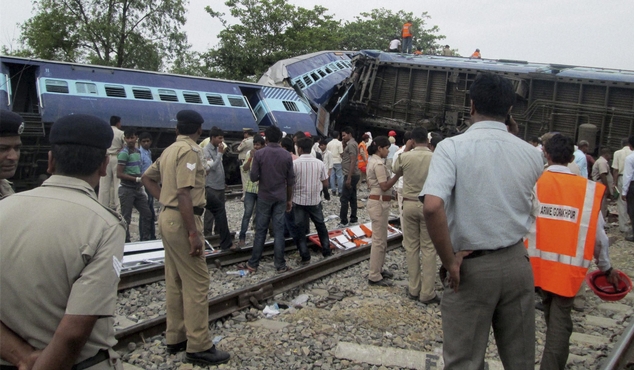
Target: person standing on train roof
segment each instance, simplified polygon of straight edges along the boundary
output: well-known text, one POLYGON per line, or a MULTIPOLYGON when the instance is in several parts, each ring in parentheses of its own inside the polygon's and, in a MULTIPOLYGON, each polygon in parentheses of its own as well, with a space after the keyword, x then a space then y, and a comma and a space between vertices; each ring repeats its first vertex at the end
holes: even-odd
POLYGON ((445 56, 453 56, 453 54, 452 50, 451 50, 449 45, 445 45, 442 51, 442 55, 445 56))
POLYGON ((121 128, 121 117, 117 116, 111 116, 110 123, 114 136, 112 140, 112 144, 108 150, 108 154, 110 158, 109 164, 106 175, 100 179, 99 186, 99 200, 103 205, 119 212, 121 211, 118 192, 120 181, 117 175, 117 171, 118 161, 117 156, 119 151, 126 146, 124 138, 124 134, 121 128))
POLYGON ((283 273, 291 270, 286 264, 284 256, 284 234, 285 212, 290 212, 292 208, 293 188, 295 177, 293 169, 293 161, 290 153, 279 145, 282 138, 282 132, 278 127, 270 126, 265 129, 266 147, 255 152, 250 173, 250 181, 259 181, 258 196, 256 211, 256 229, 252 254, 251 258, 245 263, 238 265, 239 269, 246 269, 254 273, 258 268, 264 247, 268 225, 272 220, 274 231, 274 265, 278 273, 283 273))
MULTIPOLYGON (((152 144, 152 137, 149 132, 143 131, 139 136, 139 150, 141 154, 141 174, 143 174, 149 167, 152 163, 152 154, 150 148, 152 144)), ((145 192, 148 198, 148 206, 150 210, 151 216, 149 240, 156 240, 155 225, 156 215, 154 207, 154 198, 146 189, 145 192)), ((143 229, 143 222, 140 218, 139 225, 140 229, 143 229)))
POLYGON ((48 172, 52 174, 40 187, 10 196, 0 202, 0 277, 2 284, 0 295, 0 366, 9 369, 124 369, 119 355, 111 348, 117 343, 113 328, 119 278, 121 270, 125 236, 125 223, 119 214, 99 202, 94 190, 107 170, 110 156, 106 153, 112 142, 113 131, 105 121, 90 115, 76 114, 62 117, 53 124, 48 137, 51 147, 48 153, 48 172))
POLYGON ((412 129, 411 138, 409 142, 410 150, 401 154, 395 162, 394 174, 403 177, 403 222, 402 226, 403 236, 403 245, 407 254, 408 287, 406 289, 406 296, 413 300, 419 300, 424 304, 439 304, 440 300, 435 290, 436 264, 436 253, 428 233, 423 213, 423 203, 419 202, 418 196, 426 181, 433 152, 428 147, 428 132, 423 126, 412 129))
POLYGON ((504 122, 515 101, 515 93, 510 80, 496 74, 484 72, 477 75, 470 88, 472 125, 464 134, 445 139, 439 143, 433 155, 427 179, 419 198, 424 203, 423 210, 428 231, 449 277, 445 282, 447 287, 441 300, 442 325, 444 338, 443 356, 446 369, 480 369, 484 367, 484 358, 492 322, 499 354, 506 369, 533 369, 535 358, 535 325, 533 276, 526 249, 522 242, 532 222, 531 203, 533 188, 543 171, 542 158, 530 144, 508 133, 504 122), (492 181, 501 173, 505 173, 505 181, 492 181))
POLYGON ((402 30, 402 38, 403 40, 402 53, 410 54, 412 51, 412 40, 413 36, 412 29, 412 24, 410 20, 409 20, 403 25, 402 30))
POLYGON ((470 58, 481 59, 481 56, 480 49, 476 49, 472 55, 471 54, 470 58))
POLYGON ((208 308, 209 274, 204 255, 203 223, 202 218, 205 202, 205 172, 196 140, 200 137, 204 120, 198 112, 191 110, 182 110, 177 113, 176 142, 170 145, 142 176, 142 183, 148 190, 164 206, 159 216, 159 229, 165 251, 165 276, 167 321, 165 334, 168 354, 174 354, 186 350, 185 361, 207 365, 214 365, 227 362, 230 357, 229 353, 217 349, 210 339, 208 328, 208 308))
POLYGON ((15 175, 20 157, 20 152, 22 144, 20 136, 24 129, 24 125, 22 117, 15 113, 4 110, 0 110, 0 200, 14 193, 11 182, 7 180, 15 175))
POLYGON ((137 140, 136 129, 127 127, 124 131, 124 137, 126 145, 118 154, 117 177, 120 181, 119 193, 121 213, 127 223, 126 232, 126 243, 130 242, 130 228, 132 208, 136 208, 139 213, 141 222, 139 224, 139 235, 141 241, 151 240, 150 237, 151 212, 148 205, 147 197, 141 183, 141 152, 136 148, 137 140))
MULTIPOLYGON (((212 215, 216 226, 220 235, 220 243, 219 248, 224 251, 229 250, 234 251, 238 249, 233 243, 228 224, 225 205, 225 176, 223 162, 223 155, 227 147, 224 142, 224 132, 215 126, 210 129, 210 140, 203 150, 203 157, 206 162, 208 170, 205 187, 206 191, 206 208, 212 215)), ((211 235, 213 230, 206 218, 205 223, 205 235, 211 235)))
MULTIPOLYGON (((254 133, 252 129, 248 128, 243 128, 243 139, 237 148, 238 154, 239 167, 243 165, 246 159, 247 153, 253 149, 253 143, 254 133)), ((241 201, 244 201, 246 189, 246 184, 248 181, 248 172, 240 171, 241 175, 242 190, 242 194, 241 201)))
POLYGON ((391 271, 383 269, 387 247, 387 241, 388 219, 391 207, 392 193, 392 186, 397 182, 401 175, 397 173, 393 176, 384 163, 389 151, 390 143, 386 136, 378 136, 372 143, 368 149, 370 157, 367 168, 367 180, 370 191, 368 198, 367 208, 368 214, 371 220, 372 236, 371 252, 369 265, 368 284, 372 286, 392 286, 391 282, 387 280, 394 276, 391 271))
POLYGON ((534 275, 534 284, 541 296, 546 324, 546 339, 539 369, 564 369, 569 355, 569 339, 573 330, 571 312, 576 295, 581 288, 593 256, 599 269, 606 274, 609 282, 617 285, 619 281, 618 274, 612 269, 608 253, 609 241, 604 229, 605 222, 601 213, 602 198, 606 188, 604 185, 573 174, 567 166, 573 159, 574 144, 571 139, 560 134, 556 134, 544 144, 545 154, 549 165, 537 182, 534 191, 536 197, 533 207, 534 222, 527 237, 526 245, 534 275), (565 211, 575 209, 576 213, 565 213, 565 211))
POLYGON ((342 161, 342 169, 344 177, 344 185, 340 197, 341 206, 340 209, 340 222, 336 228, 343 228, 348 226, 348 220, 351 223, 358 223, 357 212, 357 188, 360 178, 360 171, 357 164, 358 156, 358 145, 353 137, 354 131, 350 126, 342 128, 342 133, 343 151, 341 155, 342 161), (348 219, 348 209, 350 206, 350 219, 348 219))

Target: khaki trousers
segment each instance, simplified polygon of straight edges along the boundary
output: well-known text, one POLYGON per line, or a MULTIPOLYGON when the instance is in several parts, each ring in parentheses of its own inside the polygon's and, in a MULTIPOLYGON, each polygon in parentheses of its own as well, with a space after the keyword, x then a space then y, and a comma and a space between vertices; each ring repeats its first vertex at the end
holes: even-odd
POLYGON ((368 279, 375 282, 383 279, 381 272, 384 264, 387 247, 387 230, 390 205, 390 201, 384 201, 369 199, 367 203, 367 207, 368 213, 372 222, 372 239, 370 261, 370 269, 368 279))
MULTIPOLYGON (((617 201, 618 218, 619 224, 619 229, 622 233, 626 233, 630 231, 630 228, 628 228, 627 223, 630 221, 627 210, 627 203, 623 200, 621 196, 619 195, 617 201)), ((617 181, 617 188, 620 194, 622 191, 623 180, 623 176, 619 174, 617 181)))
POLYGON ((103 205, 119 212, 121 211, 118 190, 120 184, 120 180, 117 176, 117 170, 118 162, 117 155, 109 155, 109 162, 106 171, 106 175, 100 178, 98 200, 103 205))
MULTIPOLYGON (((188 234, 179 211, 173 209, 165 208, 159 215, 159 228, 165 251, 165 273, 167 317, 166 344, 176 344, 187 340, 187 352, 199 352, 204 351, 212 347, 208 329, 208 305, 207 296, 209 288, 209 275, 207 265, 204 257, 193 257, 189 255, 190 246, 188 238, 188 234)), ((203 225, 201 216, 194 216, 198 231, 202 233, 203 225)))
POLYGON ((405 200, 403 203, 403 245, 406 251, 406 255, 408 271, 408 281, 409 293, 415 296, 419 296, 420 301, 427 301, 433 299, 436 295, 435 288, 436 266, 436 252, 428 232, 423 214, 423 202, 405 200), (422 257, 422 279, 421 276, 421 255, 422 257))

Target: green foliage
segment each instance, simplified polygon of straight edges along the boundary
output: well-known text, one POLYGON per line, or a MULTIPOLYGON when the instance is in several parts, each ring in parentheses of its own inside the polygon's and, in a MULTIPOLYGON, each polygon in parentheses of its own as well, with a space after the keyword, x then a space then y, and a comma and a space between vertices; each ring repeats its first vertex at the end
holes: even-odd
POLYGON ((121 67, 157 70, 174 59, 177 54, 187 49, 186 35, 179 30, 185 23, 185 0, 37 0, 33 2, 36 14, 21 25, 21 41, 24 48, 13 54, 28 55, 39 58, 75 62, 82 62, 121 67))
POLYGON ((360 50, 365 49, 386 50, 391 40, 395 37, 401 37, 401 32, 403 24, 409 19, 412 23, 411 31, 413 35, 413 48, 420 47, 424 50, 429 50, 439 46, 438 42, 446 37, 442 35, 438 35, 439 29, 437 25, 427 29, 426 23, 430 18, 426 11, 419 17, 414 16, 412 12, 407 12, 400 10, 396 13, 384 8, 374 9, 369 12, 363 12, 356 16, 354 21, 345 23, 342 33, 344 37, 340 46, 345 50, 360 50))
POLYGON ((206 6, 206 10, 212 17, 221 21, 225 28, 218 36, 219 42, 217 47, 209 51, 209 56, 216 68, 216 72, 225 78, 244 80, 256 80, 271 65, 279 60, 316 51, 337 49, 341 41, 340 22, 334 19, 333 15, 327 14, 327 9, 321 6, 316 6, 311 10, 290 4, 285 0, 229 0, 224 3, 230 10, 231 16, 238 19, 238 24, 229 25, 223 14, 206 6))

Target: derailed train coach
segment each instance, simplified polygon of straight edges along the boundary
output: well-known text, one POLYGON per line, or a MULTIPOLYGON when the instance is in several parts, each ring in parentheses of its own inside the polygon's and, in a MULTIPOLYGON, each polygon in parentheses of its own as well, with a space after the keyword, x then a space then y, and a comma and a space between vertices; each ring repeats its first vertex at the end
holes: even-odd
MULTIPOLYGON (((198 111, 205 120, 203 127, 205 136, 213 125, 227 132, 226 141, 234 149, 242 138, 242 129, 248 128, 258 132, 273 124, 288 132, 302 131, 316 134, 316 115, 309 103, 291 88, 231 81, 100 66, 0 56, 0 108, 20 114, 25 120, 25 130, 22 135, 23 146, 18 170, 12 180, 19 191, 37 185, 39 175, 45 174, 47 153, 50 147, 48 140, 51 125, 60 117, 70 114, 91 114, 108 121, 113 114, 122 117, 122 125, 136 127, 140 131, 149 131, 153 136, 153 155, 157 155, 175 140, 176 113, 184 108, 198 111)), ((236 155, 229 154, 224 158, 228 184, 239 182, 236 155)))
POLYGON ((358 53, 353 57, 354 75, 354 93, 349 98, 348 106, 345 111, 345 119, 362 127, 402 131, 421 125, 433 131, 439 131, 447 135, 454 135, 465 131, 471 123, 469 114, 470 102, 468 91, 478 72, 487 71, 502 75, 513 82, 517 100, 511 112, 520 129, 519 136, 525 139, 548 132, 556 131, 578 140, 589 140, 592 152, 603 146, 608 146, 614 149, 620 148, 621 139, 634 134, 634 71, 527 62, 523 61, 483 59, 390 53, 366 50, 358 53))
POLYGON ((353 87, 349 82, 353 72, 353 67, 351 63, 351 57, 355 52, 339 51, 321 51, 278 61, 265 72, 257 83, 272 86, 286 86, 294 88, 297 93, 308 101, 318 116, 316 126, 318 132, 323 135, 327 135, 345 107, 353 87))

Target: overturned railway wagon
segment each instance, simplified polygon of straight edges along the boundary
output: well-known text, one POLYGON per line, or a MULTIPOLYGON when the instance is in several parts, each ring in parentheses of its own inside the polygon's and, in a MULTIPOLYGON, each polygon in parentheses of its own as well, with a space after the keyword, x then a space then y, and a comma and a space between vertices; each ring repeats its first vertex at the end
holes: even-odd
POLYGON ((621 139, 634 134, 634 71, 536 63, 508 60, 477 59, 423 55, 418 56, 374 51, 361 51, 352 59, 355 69, 354 94, 350 99, 345 118, 365 127, 403 130, 419 125, 451 135, 463 132, 470 124, 469 106, 470 102, 468 90, 478 72, 488 71, 502 75, 511 80, 515 88, 517 100, 511 112, 520 127, 520 136, 524 139, 551 131, 557 131, 575 138, 588 140, 593 150, 601 146, 619 148, 621 139))
MULTIPOLYGON (((59 118, 69 114, 91 114, 108 121, 110 116, 115 115, 122 117, 122 125, 135 127, 142 131, 149 131, 153 136, 153 155, 157 155, 175 140, 176 113, 184 108, 198 111, 205 120, 203 127, 205 136, 212 126, 217 126, 226 132, 226 141, 235 146, 242 138, 243 127, 257 131, 273 125, 287 132, 306 131, 316 134, 315 124, 317 116, 307 101, 289 87, 267 86, 249 83, 90 65, 0 56, 0 108, 18 113, 24 118, 26 128, 22 135, 23 146, 18 170, 12 180, 19 191, 35 186, 39 176, 46 172, 49 127, 59 118)), ((224 158, 228 184, 239 182, 236 156, 230 153, 224 158)))

